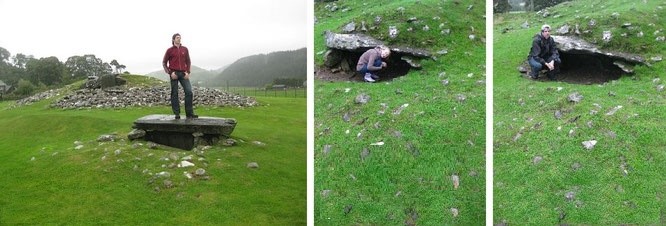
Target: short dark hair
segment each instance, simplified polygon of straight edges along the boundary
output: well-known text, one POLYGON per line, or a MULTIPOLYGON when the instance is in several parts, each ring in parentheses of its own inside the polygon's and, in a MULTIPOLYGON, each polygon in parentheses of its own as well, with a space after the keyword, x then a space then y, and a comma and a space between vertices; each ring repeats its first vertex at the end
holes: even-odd
POLYGON ((176 33, 172 35, 172 46, 174 43, 174 41, 177 36, 181 36, 180 35, 179 33, 176 33))

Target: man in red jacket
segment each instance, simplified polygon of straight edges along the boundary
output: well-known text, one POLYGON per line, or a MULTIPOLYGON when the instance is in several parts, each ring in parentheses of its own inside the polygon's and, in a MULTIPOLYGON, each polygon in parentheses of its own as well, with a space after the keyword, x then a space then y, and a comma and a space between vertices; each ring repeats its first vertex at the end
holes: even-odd
POLYGON ((166 73, 170 75, 171 89, 171 104, 173 112, 175 115, 175 119, 180 119, 180 103, 178 95, 178 83, 180 82, 184 90, 185 98, 185 105, 186 117, 189 119, 194 118, 198 118, 198 115, 195 115, 193 111, 193 96, 191 84, 189 80, 191 63, 188 50, 186 47, 181 45, 181 35, 177 33, 172 36, 172 46, 166 52, 163 59, 163 67, 166 73))

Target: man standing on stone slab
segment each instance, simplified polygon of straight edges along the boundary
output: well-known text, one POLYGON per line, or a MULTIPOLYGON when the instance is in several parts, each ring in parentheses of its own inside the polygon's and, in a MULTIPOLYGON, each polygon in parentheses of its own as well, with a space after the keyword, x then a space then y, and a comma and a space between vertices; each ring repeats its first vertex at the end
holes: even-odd
POLYGON ((189 119, 194 118, 198 118, 198 115, 195 115, 193 111, 193 96, 191 84, 189 80, 191 63, 188 49, 184 46, 181 45, 181 35, 177 33, 172 36, 172 47, 168 48, 163 59, 163 67, 166 73, 170 75, 171 91, 171 106, 176 119, 180 119, 180 103, 178 93, 178 83, 180 82, 184 90, 185 98, 185 105, 186 117, 189 119))
POLYGON ((531 66, 531 70, 530 77, 537 80, 539 72, 544 66, 548 68, 547 77, 551 80, 555 80, 555 74, 559 68, 561 62, 555 43, 553 39, 550 35, 551 27, 546 24, 541 27, 541 32, 535 35, 532 41, 532 46, 528 58, 529 65, 531 66))

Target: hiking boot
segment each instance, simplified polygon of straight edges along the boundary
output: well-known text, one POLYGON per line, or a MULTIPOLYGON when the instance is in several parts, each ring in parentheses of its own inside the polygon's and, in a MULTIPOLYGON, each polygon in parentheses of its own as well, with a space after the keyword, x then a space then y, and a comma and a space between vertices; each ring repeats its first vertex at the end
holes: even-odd
POLYGON ((191 115, 187 115, 186 118, 189 119, 194 119, 200 117, 198 115, 192 114, 191 115))
POLYGON ((364 81, 372 83, 376 81, 372 78, 372 74, 368 73, 366 73, 364 77, 364 81))
POLYGON ((180 115, 175 115, 175 119, 180 119, 180 115))

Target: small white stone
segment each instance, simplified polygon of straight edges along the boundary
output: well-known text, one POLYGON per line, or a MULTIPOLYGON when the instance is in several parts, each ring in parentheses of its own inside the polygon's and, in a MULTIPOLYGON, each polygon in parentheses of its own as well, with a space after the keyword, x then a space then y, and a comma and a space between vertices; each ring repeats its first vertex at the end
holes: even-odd
POLYGON ((178 167, 180 168, 189 167, 195 166, 196 165, 192 163, 187 161, 181 161, 179 165, 178 163, 178 167))

